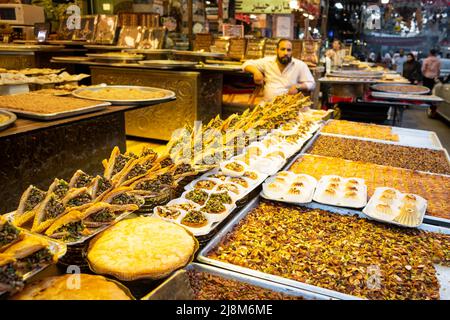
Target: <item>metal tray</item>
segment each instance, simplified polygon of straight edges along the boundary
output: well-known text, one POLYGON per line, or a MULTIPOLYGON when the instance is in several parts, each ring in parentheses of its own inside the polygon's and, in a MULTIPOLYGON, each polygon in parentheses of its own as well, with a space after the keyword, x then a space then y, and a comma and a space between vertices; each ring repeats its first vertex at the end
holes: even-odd
POLYGON ((82 88, 76 90, 72 92, 72 95, 78 98, 86 99, 91 100, 104 101, 113 105, 133 105, 152 104, 157 103, 164 102, 175 99, 175 93, 172 91, 164 89, 152 87, 140 86, 114 85, 116 86, 101 86, 82 88), (162 98, 131 100, 113 100, 97 98, 85 97, 79 94, 84 91, 96 91, 101 90, 107 88, 127 88, 138 89, 146 91, 163 91, 167 95, 162 98))
POLYGON ((200 64, 202 65, 197 65, 196 68, 201 69, 209 70, 228 71, 242 71, 242 67, 241 66, 233 65, 229 65, 211 64, 200 64))
MULTIPOLYGON (((29 235, 42 238, 49 242, 49 249, 52 254, 57 255, 55 256, 59 259, 58 260, 66 254, 67 250, 67 246, 63 243, 52 239, 43 235, 38 234, 34 233, 22 228, 17 228, 27 235, 29 235)), ((53 263, 49 263, 33 270, 23 275, 23 281, 27 281, 28 280, 51 265, 53 263)), ((0 291, 0 295, 1 295, 7 292, 5 291, 0 291)))
POLYGON ((206 57, 221 58, 226 56, 227 55, 223 53, 211 52, 193 51, 175 50, 172 53, 176 55, 186 55, 193 56, 206 57))
POLYGON ((112 104, 106 102, 87 107, 72 110, 54 113, 50 113, 44 114, 25 111, 6 108, 5 109, 15 113, 20 116, 33 119, 51 121, 49 120, 54 120, 69 117, 79 115, 96 111, 102 110, 112 104))
POLYGON ((437 96, 432 95, 428 95, 412 94, 413 93, 408 94, 381 92, 373 92, 372 91, 371 96, 377 98, 382 98, 394 100, 410 100, 417 101, 419 100, 423 102, 442 102, 445 101, 441 98, 437 96))
MULTIPOLYGON (((399 141, 394 141, 371 138, 366 137, 354 136, 346 134, 342 134, 323 132, 320 129, 320 134, 324 135, 363 140, 367 141, 380 142, 391 144, 407 146, 420 148, 439 149, 444 149, 436 133, 432 131, 421 130, 398 127, 385 126, 391 128, 393 134, 397 134, 399 138, 399 141)), ((340 121, 338 120, 328 120, 325 125, 326 125, 332 121, 340 121)))
POLYGON ((142 300, 190 300, 194 299, 193 292, 187 275, 187 271, 194 271, 203 272, 224 278, 259 287, 290 296, 301 297, 307 300, 330 300, 330 297, 300 289, 291 287, 242 274, 202 264, 195 263, 191 263, 183 269, 178 271, 151 292, 142 298, 142 300))
POLYGON ((55 56, 50 59, 54 60, 56 62, 83 62, 90 61, 93 59, 89 57, 79 56, 55 56))
MULTIPOLYGON (((199 252, 197 257, 198 261, 218 267, 271 281, 324 295, 332 298, 348 300, 360 299, 362 298, 350 295, 293 280, 250 269, 213 259, 207 257, 208 253, 221 244, 223 240, 227 238, 228 234, 231 233, 241 220, 244 219, 251 210, 259 205, 261 197, 256 197, 245 207, 199 252)), ((300 206, 315 209, 320 209, 343 215, 357 215, 368 220, 371 220, 360 211, 335 207, 316 203, 304 204, 300 206)), ((446 234, 450 234, 450 229, 424 224, 417 228, 425 231, 436 232, 446 234)), ((450 299, 450 283, 440 280, 450 275, 445 273, 440 279, 439 277, 442 291, 447 295, 441 299, 450 299)))
MULTIPOLYGON (((96 235, 110 227, 120 221, 126 218, 132 214, 134 212, 128 211, 126 211, 121 214, 114 219, 110 224, 102 226, 94 230, 93 229, 91 234, 87 236, 85 236, 80 239, 76 241, 69 242, 65 242, 61 240, 53 240, 58 242, 63 243, 68 246, 72 246, 83 243, 87 240, 90 239, 96 235)), ((4 214, 4 217, 9 220, 12 221, 16 212, 17 211, 13 211, 8 213, 4 214)), ((25 231, 31 233, 31 231, 27 229, 31 227, 32 226, 26 224, 26 228, 22 226, 20 229, 25 231)), ((45 239, 54 239, 41 234, 37 234, 47 238, 45 239)), ((32 234, 36 234, 38 233, 34 233, 32 234)))
POLYGON ((85 55, 91 58, 103 60, 111 60, 118 61, 116 60, 123 61, 136 61, 144 59, 144 56, 142 55, 131 56, 117 55, 117 56, 101 54, 87 54, 85 55))
POLYGON ((197 65, 199 63, 191 61, 171 60, 144 60, 142 61, 138 61, 139 64, 146 66, 165 69, 175 68, 182 67, 193 67, 197 65))
MULTIPOLYGON (((309 154, 309 151, 313 145, 320 135, 327 136, 337 136, 341 138, 345 138, 349 139, 371 141, 382 144, 390 144, 408 147, 417 147, 415 146, 406 145, 390 142, 392 141, 379 140, 371 139, 373 140, 364 139, 360 139, 359 137, 330 134, 325 133, 317 132, 305 147, 303 152, 309 154)), ((450 157, 447 150, 444 148, 438 148, 420 147, 420 146, 416 148, 431 149, 437 151, 442 151, 445 155, 448 162, 450 165, 450 157)), ((413 171, 430 174, 436 174, 444 176, 450 176, 446 174, 441 174, 427 171, 417 170, 413 170, 413 171)), ((403 169, 408 170, 412 170, 411 169, 399 167, 389 166, 391 167, 403 169)), ((383 166, 385 166, 381 164, 377 164, 366 160, 365 162, 383 166)), ((311 155, 317 155, 316 153, 311 155)), ((329 155, 324 157, 330 157, 329 155)), ((349 160, 348 158, 343 160, 349 160)), ((354 161, 353 159, 349 161, 354 161)), ((342 159, 344 158, 339 158, 342 159)))
POLYGON ((0 115, 3 115, 9 117, 9 119, 4 122, 1 122, 0 125, 0 131, 5 129, 15 122, 17 118, 17 117, 14 113, 4 110, 0 109, 0 115))
POLYGON ((377 72, 357 71, 333 71, 328 75, 332 77, 354 78, 360 78, 369 79, 367 78, 375 79, 379 79, 383 76, 383 72, 377 72))
MULTIPOLYGON (((450 228, 450 219, 447 219, 439 217, 431 216, 426 213, 424 217, 424 223, 450 228)), ((317 157, 323 157, 325 156, 315 155, 309 154, 305 152, 311 146, 314 141, 311 139, 307 146, 303 149, 303 151, 293 158, 282 170, 289 170, 294 163, 300 158, 306 155, 317 157)), ((450 175, 447 175, 427 172, 417 171, 418 172, 424 174, 440 176, 450 178, 450 175)), ((401 170, 412 170, 403 168, 395 168, 401 170)), ((448 152, 444 148, 446 154, 448 158, 448 152)), ((384 167, 383 165, 373 164, 375 165, 384 167)), ((345 161, 353 161, 349 160, 343 159, 345 161)), ((390 185, 386 187, 391 187, 390 185)))
MULTIPOLYGON (((389 93, 393 93, 398 94, 400 93, 397 91, 392 91, 382 90, 378 88, 381 86, 390 86, 394 87, 399 86, 409 86, 420 87, 424 90, 416 92, 409 92, 406 94, 421 95, 426 94, 430 92, 430 89, 426 87, 413 85, 404 83, 384 83, 382 84, 378 84, 372 85, 369 87, 373 90, 389 93)), ((401 93, 401 94, 405 94, 406 92, 405 93, 401 93)))

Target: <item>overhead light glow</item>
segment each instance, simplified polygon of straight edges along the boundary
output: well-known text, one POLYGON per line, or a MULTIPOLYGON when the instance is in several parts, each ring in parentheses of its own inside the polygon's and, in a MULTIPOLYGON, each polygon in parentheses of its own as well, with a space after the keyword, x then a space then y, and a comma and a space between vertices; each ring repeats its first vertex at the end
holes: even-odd
POLYGON ((343 6, 341 2, 337 2, 336 4, 335 2, 335 6, 338 10, 342 10, 343 8, 343 6))
POLYGON ((289 3, 290 10, 291 9, 298 10, 299 8, 298 1, 296 0, 291 0, 289 3))
POLYGON ((388 4, 389 2, 389 0, 381 0, 381 3, 384 4, 388 4))

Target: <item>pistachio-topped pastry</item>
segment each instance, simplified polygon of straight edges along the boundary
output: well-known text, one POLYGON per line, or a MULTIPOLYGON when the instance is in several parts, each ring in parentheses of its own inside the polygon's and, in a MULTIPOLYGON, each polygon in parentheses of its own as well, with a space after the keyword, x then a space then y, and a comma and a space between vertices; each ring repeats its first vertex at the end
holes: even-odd
POLYGON ((199 228, 204 226, 207 225, 208 221, 206 217, 201 211, 195 210, 190 210, 183 218, 180 223, 190 227, 199 228))
POLYGON ((232 204, 234 202, 228 193, 229 192, 223 191, 225 192, 216 193, 212 193, 210 196, 209 200, 214 201, 219 201, 222 203, 228 204, 232 204))
POLYGON ((7 219, 2 216, 0 216, 0 252, 7 247, 21 239, 21 231, 9 221, 7 219))
POLYGON ((185 196, 185 198, 194 202, 200 205, 204 205, 205 204, 207 199, 208 199, 208 193, 202 190, 199 190, 195 189, 197 190, 192 190, 188 192, 185 196))
POLYGON ((135 193, 132 188, 128 187, 121 187, 114 189, 105 195, 102 201, 114 205, 125 205, 134 204, 140 207, 145 203, 145 199, 141 196, 135 193))
POLYGON ((217 183, 211 180, 200 180, 196 182, 194 186, 195 189, 201 189, 212 190, 217 184, 217 183))
POLYGON ((76 172, 71 179, 69 183, 69 187, 72 188, 80 188, 89 186, 92 181, 94 177, 90 175, 87 174, 81 170, 77 170, 76 172))
POLYGON ((62 179, 58 179, 56 178, 49 188, 48 193, 52 193, 53 192, 58 198, 59 199, 63 199, 67 194, 70 188, 69 183, 62 179))
POLYGON ((216 214, 221 214, 226 212, 226 208, 224 204, 219 200, 215 199, 216 200, 208 200, 206 204, 202 209, 207 213, 216 214))
POLYGON ((40 203, 45 199, 46 193, 38 188, 32 185, 30 185, 27 189, 22 195, 20 200, 19 205, 14 216, 14 225, 21 226, 34 217, 35 213, 34 209, 35 210, 40 203))
POLYGON ((47 196, 39 207, 34 218, 33 225, 31 231, 39 233, 43 231, 49 227, 57 218, 65 212, 65 207, 62 201, 58 199, 58 197, 53 193, 47 195, 47 196))

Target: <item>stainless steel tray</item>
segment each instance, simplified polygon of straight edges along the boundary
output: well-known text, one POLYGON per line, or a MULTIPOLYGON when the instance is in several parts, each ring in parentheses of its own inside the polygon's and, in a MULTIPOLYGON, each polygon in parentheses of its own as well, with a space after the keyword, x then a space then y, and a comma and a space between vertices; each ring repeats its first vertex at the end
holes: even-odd
POLYGON ((117 56, 101 54, 86 54, 88 57, 101 60, 105 60, 124 61, 136 61, 144 59, 144 56, 142 55, 131 56, 117 55, 117 56))
POLYGON ((5 129, 15 122, 17 118, 17 117, 14 113, 4 110, 0 109, 0 115, 3 115, 9 117, 9 119, 4 122, 0 123, 0 131, 5 129))
MULTIPOLYGON (((425 214, 424 219, 424 223, 427 223, 444 227, 450 228, 450 219, 440 218, 442 217, 437 217, 425 214)), ((317 157, 324 157, 319 155, 314 155, 306 153, 309 148, 314 142, 314 137, 319 134, 317 133, 303 149, 303 151, 293 158, 282 170, 289 170, 296 161, 300 158, 306 155, 317 157)), ((450 175, 446 175, 426 172, 420 171, 416 171, 424 174, 435 175, 450 178, 450 175)), ((409 170, 411 169, 400 168, 396 168, 403 170, 409 170)), ((345 161, 351 161, 353 160, 348 160, 342 159, 345 161)), ((448 153, 445 149, 447 156, 448 158, 448 153)), ((376 164, 374 165, 380 166, 384 166, 376 164)))
MULTIPOLYGON (((400 93, 397 91, 392 91, 382 90, 378 88, 381 86, 393 86, 391 87, 399 86, 403 86, 407 85, 408 86, 412 86, 417 87, 417 86, 409 84, 403 83, 384 83, 382 84, 378 84, 372 85, 369 87, 373 90, 389 93, 393 93, 398 94, 400 93)), ((421 86, 423 90, 422 91, 414 92, 409 92, 406 94, 421 95, 426 94, 430 92, 430 89, 426 87, 421 86)), ((405 94, 406 92, 405 93, 401 93, 401 94, 405 94)), ((421 99, 421 98, 422 97, 418 98, 421 99)))
POLYGON ((51 58, 53 59, 52 60, 56 62, 83 62, 90 61, 93 59, 89 57, 79 56, 55 56, 51 58))
MULTIPOLYGON (((323 128, 320 130, 320 134, 325 135, 341 137, 369 141, 377 142, 414 147, 422 148, 437 149, 444 149, 436 133, 432 131, 421 130, 398 127, 385 126, 391 128, 393 134, 397 134, 399 138, 399 141, 393 141, 371 138, 356 136, 345 134, 330 133, 326 132, 322 132, 323 128)), ((325 126, 329 123, 333 121, 340 121, 331 119, 326 122, 325 126)))
MULTIPOLYGON (((208 253, 221 244, 234 229, 242 219, 244 219, 251 210, 259 205, 261 198, 257 197, 251 201, 200 251, 197 257, 198 261, 218 267, 271 281, 282 284, 313 292, 333 298, 337 299, 352 300, 362 298, 331 290, 289 279, 254 270, 213 259, 207 257, 208 253)), ((360 211, 336 207, 315 203, 300 205, 303 207, 326 210, 337 214, 346 215, 357 215, 368 220, 371 220, 360 211)), ((450 234, 450 229, 424 224, 418 227, 418 229, 426 231, 441 233, 446 234, 450 234)), ((444 288, 447 296, 441 298, 449 299, 450 289, 450 284, 444 281, 440 281, 441 286, 444 288)), ((449 276, 446 272, 440 279, 449 276)))
POLYGON ((373 92, 372 91, 371 96, 377 98, 381 98, 397 100, 412 100, 416 101, 419 100, 423 102, 443 102, 444 100, 437 96, 431 95, 411 94, 413 93, 407 94, 396 93, 380 92, 373 92))
MULTIPOLYGON (((126 211, 121 214, 114 219, 111 223, 107 225, 101 226, 93 230, 91 234, 84 236, 78 240, 77 241, 65 242, 62 240, 53 240, 64 244, 67 246, 71 246, 83 243, 98 234, 112 226, 118 222, 130 216, 130 215, 134 213, 130 211, 126 211)), ((4 217, 10 221, 12 221, 16 212, 17 211, 13 211, 8 213, 4 214, 4 217)), ((25 228, 23 225, 20 229, 25 231, 31 233, 30 229, 32 225, 25 224, 25 228)), ((45 239, 54 239, 41 234, 37 234, 47 238, 45 239)), ((37 233, 32 233, 35 234, 37 233)))
POLYGON ((78 89, 72 92, 72 95, 78 98, 108 102, 113 105, 136 105, 151 104, 169 101, 175 99, 175 93, 169 90, 151 87, 139 86, 115 85, 117 86, 99 86, 83 88, 78 89), (85 97, 79 94, 84 91, 96 91, 101 90, 106 88, 127 88, 138 89, 146 91, 160 91, 165 92, 166 96, 162 98, 147 99, 129 100, 113 100, 97 98, 85 97))
POLYGON ((151 292, 142 298, 142 300, 190 300, 194 299, 193 292, 187 275, 187 271, 192 271, 203 272, 224 278, 259 287, 290 296, 301 297, 306 300, 330 300, 330 297, 300 289, 291 287, 257 278, 227 270, 222 269, 207 265, 195 263, 191 263, 183 269, 178 271, 151 292))
POLYGON ((368 78, 379 79, 383 76, 383 72, 354 71, 330 71, 332 72, 328 75, 332 77, 354 78, 363 78, 367 79, 368 78))
MULTIPOLYGON (((42 238, 49 242, 49 249, 52 254, 57 255, 55 256, 59 259, 58 260, 65 255, 67 251, 67 247, 66 244, 62 243, 63 242, 56 241, 50 238, 39 234, 33 233, 27 230, 22 228, 17 228, 27 235, 31 235, 33 236, 42 238)), ((31 271, 23 275, 23 281, 27 281, 28 280, 51 265, 53 263, 49 263, 45 265, 44 265, 39 268, 36 268, 31 271)), ((0 295, 1 295, 7 292, 5 291, 0 291, 0 295)))
POLYGON ((47 121, 54 120, 74 116, 92 112, 102 110, 107 106, 111 105, 111 103, 105 102, 88 107, 82 108, 61 112, 44 114, 25 111, 5 108, 5 109, 15 113, 16 114, 23 117, 28 118, 40 120, 45 120, 47 121))
MULTIPOLYGON (((327 136, 335 136, 348 139, 369 141, 368 139, 361 139, 360 137, 339 135, 317 132, 312 138, 309 142, 304 148, 304 153, 308 153, 311 148, 320 135, 327 136)), ((447 150, 444 148, 436 148, 420 147, 420 146, 416 148, 430 149, 438 151, 442 151, 445 155, 448 162, 450 165, 450 157, 447 150)), ((371 141, 382 144, 390 144, 408 147, 417 147, 415 146, 406 145, 390 142, 392 141, 378 140, 372 139, 371 141)), ((441 174, 427 171, 417 170, 412 171, 417 171, 423 173, 432 174, 436 174, 444 176, 450 176, 446 174, 441 174)), ((403 169, 408 170, 413 170, 411 169, 391 166, 391 167, 403 169)), ((369 161, 365 161, 365 162, 383 166, 385 165, 373 163, 369 161)), ((348 160, 347 158, 343 160, 348 160)), ((349 161, 354 161, 353 159, 349 161)), ((328 157, 330 156, 325 156, 328 157)))
POLYGON ((157 68, 167 69, 183 67, 195 67, 197 64, 197 62, 190 61, 172 60, 145 60, 141 61, 138 61, 139 64, 146 66, 157 68))
POLYGON ((223 53, 211 52, 193 51, 174 50, 172 53, 176 55, 187 55, 191 56, 208 57, 221 58, 226 56, 227 55, 223 53))

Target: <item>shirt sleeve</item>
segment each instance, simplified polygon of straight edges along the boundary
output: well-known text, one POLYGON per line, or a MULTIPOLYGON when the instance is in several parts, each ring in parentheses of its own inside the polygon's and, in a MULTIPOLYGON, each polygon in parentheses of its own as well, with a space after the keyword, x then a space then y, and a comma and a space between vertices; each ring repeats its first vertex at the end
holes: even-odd
POLYGON ((422 73, 426 73, 425 72, 427 68, 428 61, 425 59, 423 61, 422 67, 421 69, 422 73))
POLYGON ((300 66, 300 70, 298 80, 299 83, 305 83, 309 91, 310 91, 314 90, 315 86, 315 81, 313 76, 308 67, 305 63, 302 63, 300 66))
POLYGON ((246 71, 245 70, 245 68, 248 66, 253 66, 257 68, 260 72, 264 72, 265 60, 266 62, 265 58, 260 58, 262 59, 250 60, 246 61, 242 66, 242 70, 246 71))

